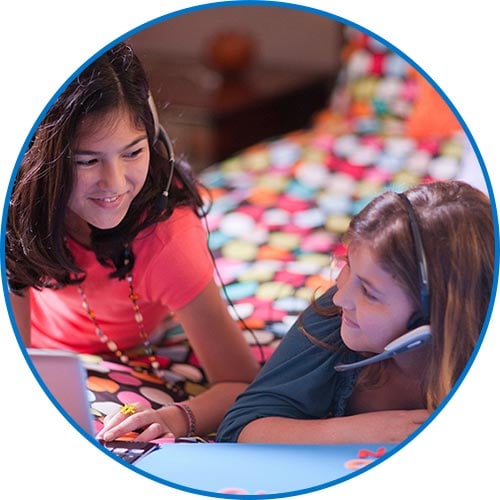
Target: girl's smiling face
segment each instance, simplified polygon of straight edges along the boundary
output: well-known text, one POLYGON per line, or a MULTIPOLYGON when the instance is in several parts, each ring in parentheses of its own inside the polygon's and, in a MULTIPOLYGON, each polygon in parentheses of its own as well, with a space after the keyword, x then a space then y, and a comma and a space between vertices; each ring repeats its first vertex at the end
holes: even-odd
POLYGON ((119 109, 109 113, 97 121, 96 117, 83 120, 79 127, 72 149, 73 164, 75 169, 75 182, 68 206, 69 210, 66 218, 69 231, 79 233, 88 232, 88 223, 101 229, 109 229, 117 226, 124 218, 132 202, 144 185, 149 168, 150 154, 146 131, 144 127, 138 127, 127 110, 119 109))
POLYGON ((334 303, 342 308, 341 336, 345 344, 352 350, 360 352, 380 353, 389 342, 406 332, 408 321, 414 309, 412 302, 400 284, 388 273, 381 267, 367 244, 358 244, 349 246, 348 260, 337 279, 338 290, 333 298, 334 303))

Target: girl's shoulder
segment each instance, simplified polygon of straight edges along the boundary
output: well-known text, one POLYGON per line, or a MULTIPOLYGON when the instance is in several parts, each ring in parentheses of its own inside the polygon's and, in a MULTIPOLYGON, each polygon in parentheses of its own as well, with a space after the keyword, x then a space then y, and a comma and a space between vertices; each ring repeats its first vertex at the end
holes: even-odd
POLYGON ((136 263, 144 266, 159 265, 168 262, 169 266, 174 265, 185 267, 192 266, 194 262, 201 268, 203 262, 211 264, 211 258, 209 253, 207 232, 198 215, 189 207, 180 207, 175 209, 171 216, 166 220, 155 224, 139 233, 132 244, 134 253, 136 257, 136 263))
POLYGON ((136 243, 140 243, 146 241, 151 245, 155 240, 160 244, 167 244, 181 237, 185 237, 189 233, 193 233, 205 232, 201 220, 191 207, 186 206, 182 206, 175 209, 169 218, 145 229, 136 236, 136 243))

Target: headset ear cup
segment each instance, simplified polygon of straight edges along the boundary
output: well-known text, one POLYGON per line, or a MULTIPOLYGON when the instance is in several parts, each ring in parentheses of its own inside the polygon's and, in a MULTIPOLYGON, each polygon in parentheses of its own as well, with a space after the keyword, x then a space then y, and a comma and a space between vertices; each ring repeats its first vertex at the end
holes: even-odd
POLYGON ((407 331, 410 331, 415 329, 428 323, 428 322, 420 311, 416 311, 416 312, 412 314, 408 321, 407 327, 407 331))
POLYGON ((154 207, 156 211, 160 213, 164 211, 167 207, 168 203, 168 193, 167 195, 165 191, 160 194, 160 195, 156 197, 153 203, 154 203, 154 207))

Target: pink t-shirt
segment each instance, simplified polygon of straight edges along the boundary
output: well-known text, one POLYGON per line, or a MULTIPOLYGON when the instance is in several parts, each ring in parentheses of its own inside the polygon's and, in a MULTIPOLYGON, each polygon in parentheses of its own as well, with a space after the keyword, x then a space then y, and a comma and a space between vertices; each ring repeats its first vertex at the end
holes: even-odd
MULTIPOLYGON (((136 259, 133 270, 133 283, 146 331, 150 332, 171 312, 175 312, 189 303, 206 287, 213 276, 214 269, 207 243, 207 235, 199 219, 190 208, 177 208, 168 220, 150 227, 141 232, 131 244, 136 259)), ((31 338, 33 347, 64 349, 88 353, 108 352, 97 336, 94 326, 83 307, 81 297, 76 284, 57 290, 45 289, 41 291, 31 289, 31 338)), ((82 285, 90 307, 94 311, 98 322, 104 333, 122 349, 127 349, 142 343, 129 294, 128 280, 109 279, 108 275, 113 269, 104 267, 97 261, 95 254, 72 240, 67 241, 78 266, 88 273, 82 285)))

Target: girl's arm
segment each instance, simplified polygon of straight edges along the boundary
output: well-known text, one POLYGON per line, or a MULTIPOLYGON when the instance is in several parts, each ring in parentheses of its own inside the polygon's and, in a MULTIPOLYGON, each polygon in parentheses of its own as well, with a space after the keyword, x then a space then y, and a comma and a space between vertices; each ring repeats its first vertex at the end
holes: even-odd
POLYGON ((14 317, 21 339, 26 347, 29 347, 31 342, 30 327, 30 295, 28 289, 23 296, 16 295, 12 293, 9 294, 12 310, 14 317))
POLYGON ((238 325, 230 315, 225 301, 221 298, 219 289, 212 280, 200 295, 182 309, 176 312, 176 317, 182 325, 191 345, 195 352, 211 384, 222 382, 242 382, 246 384, 253 380, 259 369, 259 365, 252 353, 238 325))
POLYGON ((254 420, 244 427, 239 436, 238 442, 290 444, 338 444, 361 443, 399 443, 415 432, 422 423, 428 418, 429 414, 427 410, 393 410, 364 413, 356 415, 315 420, 308 419, 304 420, 275 417, 270 417, 254 420))
MULTIPOLYGON (((194 300, 184 308, 176 312, 176 317, 182 325, 192 347, 203 368, 211 386, 208 390, 187 402, 192 410, 196 418, 196 432, 201 435, 216 431, 224 415, 238 396, 255 377, 259 369, 259 365, 251 351, 238 325, 229 314, 226 303, 221 298, 219 289, 212 280, 202 293, 194 300)), ((163 413, 167 413, 168 407, 163 413)))
MULTIPOLYGON (((185 307, 176 312, 176 318, 181 324, 204 370, 211 385, 209 389, 186 402, 191 409, 195 418, 197 435, 205 435, 216 431, 225 414, 237 397, 255 377, 259 369, 259 365, 252 353, 239 327, 229 314, 226 303, 221 298, 219 289, 212 280, 201 294, 185 307)), ((185 435, 188 431, 188 422, 185 414, 179 407, 167 406, 158 410, 144 409, 126 418, 119 413, 107 419, 105 427, 97 437, 112 440, 126 433, 140 428, 144 429, 138 439, 149 440, 170 432, 177 437, 185 435)))

